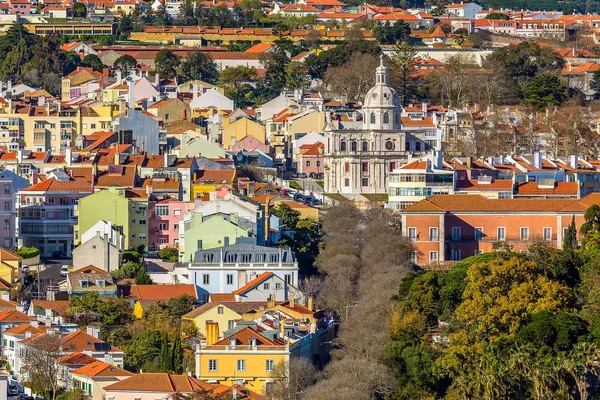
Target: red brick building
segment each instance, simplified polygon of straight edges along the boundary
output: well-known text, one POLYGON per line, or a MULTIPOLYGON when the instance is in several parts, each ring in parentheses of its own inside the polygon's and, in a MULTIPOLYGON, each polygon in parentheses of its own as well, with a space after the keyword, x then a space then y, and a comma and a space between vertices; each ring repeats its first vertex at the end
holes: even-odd
POLYGON ((600 194, 591 194, 580 199, 525 198, 519 199, 490 199, 477 195, 436 195, 408 207, 401 211, 403 235, 411 239, 415 247, 415 262, 420 265, 433 262, 456 261, 484 252, 492 251, 493 244, 500 241, 507 241, 516 252, 526 249, 535 241, 541 239, 558 248, 562 248, 564 233, 574 217, 578 229, 585 222, 584 213, 593 204, 600 204, 600 194))

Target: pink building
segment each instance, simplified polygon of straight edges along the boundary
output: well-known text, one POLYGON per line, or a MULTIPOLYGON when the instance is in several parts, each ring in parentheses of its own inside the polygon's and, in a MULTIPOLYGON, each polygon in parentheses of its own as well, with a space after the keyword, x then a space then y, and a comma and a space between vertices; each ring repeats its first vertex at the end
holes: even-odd
POLYGON ((179 226, 182 222, 185 213, 194 209, 194 201, 180 201, 171 197, 167 197, 150 203, 148 213, 149 236, 148 239, 149 250, 158 250, 167 247, 179 248, 179 226))
POLYGON ((31 14, 31 3, 27 0, 9 0, 8 3, 10 7, 10 13, 13 14, 31 14))
POLYGON ((312 144, 306 144, 301 146, 298 156, 299 160, 298 165, 298 172, 302 172, 307 174, 314 173, 324 173, 323 164, 323 156, 324 144, 320 142, 312 144))
POLYGON ((15 200, 15 191, 12 180, 7 179, 0 179, 0 246, 6 249, 12 250, 12 249, 16 248, 16 228, 15 223, 16 219, 15 200))
POLYGON ((243 150, 248 151, 259 150, 266 154, 270 154, 270 146, 265 144, 255 137, 250 135, 248 135, 236 142, 231 148, 232 151, 236 151, 243 150))

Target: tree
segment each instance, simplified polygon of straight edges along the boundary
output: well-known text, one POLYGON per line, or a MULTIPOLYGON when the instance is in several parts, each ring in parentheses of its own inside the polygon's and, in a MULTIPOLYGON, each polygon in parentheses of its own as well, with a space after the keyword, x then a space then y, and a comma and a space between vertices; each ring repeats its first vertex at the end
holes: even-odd
POLYGON ((377 25, 373 31, 373 34, 380 44, 396 44, 408 42, 411 31, 410 25, 404 21, 397 21, 391 26, 389 21, 387 21, 383 26, 377 25))
POLYGON ((177 262, 179 259, 179 251, 177 248, 165 247, 167 248, 160 249, 158 252, 158 256, 162 258, 164 260, 166 260, 170 262, 177 262))
POLYGON ((76 18, 86 18, 87 14, 87 9, 84 3, 75 2, 77 3, 74 3, 72 8, 73 16, 76 18))
POLYGON ((600 92, 600 70, 596 71, 593 74, 591 85, 593 89, 597 92, 600 92))
POLYGON ((303 63, 293 61, 288 64, 286 68, 286 89, 303 89, 311 82, 307 74, 307 70, 303 63))
POLYGON ((178 79, 178 83, 183 83, 194 80, 201 80, 210 83, 216 83, 219 77, 219 73, 213 60, 205 53, 199 50, 196 50, 189 55, 187 59, 184 59, 181 63, 177 77, 178 79))
POLYGON ((32 258, 36 257, 40 255, 40 251, 38 249, 31 247, 20 247, 14 252, 18 255, 25 259, 32 258))
POLYGON ((297 210, 293 210, 289 205, 282 203, 271 209, 271 214, 276 216, 281 219, 282 223, 287 229, 291 230, 295 229, 299 219, 300 214, 297 210))
POLYGON ((146 330, 133 337, 131 344, 125 349, 125 366, 132 370, 138 371, 141 369, 148 372, 157 372, 161 371, 160 358, 161 351, 164 335, 160 332, 156 330, 146 330))
POLYGON ((181 4, 175 21, 175 25, 190 26, 198 25, 198 21, 194 14, 194 3, 190 0, 184 0, 181 4))
POLYGON ((172 362, 172 357, 169 344, 168 338, 165 334, 161 345, 160 358, 160 367, 161 371, 168 373, 172 371, 173 367, 172 362))
POLYGON ((170 49, 164 49, 159 51, 157 55, 155 60, 156 70, 162 78, 173 78, 177 75, 177 71, 180 65, 181 61, 180 57, 175 54, 170 49))
POLYGON ((113 64, 115 67, 120 69, 124 77, 129 75, 129 71, 134 68, 135 68, 139 65, 138 64, 137 60, 130 55, 126 54, 117 58, 113 64))
POLYGON ((402 93, 401 97, 403 106, 407 106, 407 89, 408 77, 413 65, 417 53, 415 49, 406 42, 400 44, 395 46, 394 52, 392 58, 392 65, 394 66, 394 70, 399 71, 401 76, 402 88, 402 93))
MULTIPOLYGON (((134 22, 132 16, 128 14, 124 14, 119 20, 119 24, 117 28, 117 35, 120 40, 127 40, 130 34, 134 29, 134 22)), ((148 8, 151 9, 151 7, 148 8)))
POLYGON ((529 105, 537 109, 543 109, 551 105, 559 105, 567 99, 566 92, 567 88, 560 80, 560 78, 554 75, 547 74, 543 74, 533 78, 529 84, 523 89, 523 95, 525 104, 529 105))
POLYGON ((60 344, 61 337, 59 332, 55 332, 44 336, 35 342, 27 344, 24 353, 24 363, 28 368, 28 374, 34 393, 42 394, 45 398, 55 400, 58 389, 58 384, 60 369, 57 360, 61 353, 60 344))
POLYGON ((573 214, 572 220, 567 229, 564 236, 563 247, 566 251, 567 249, 571 250, 577 248, 578 243, 577 240, 577 230, 575 222, 575 218, 573 214))
POLYGON ((349 102, 352 101, 363 101, 367 91, 374 85, 375 69, 378 65, 378 59, 374 56, 370 54, 357 53, 352 54, 348 62, 340 66, 328 68, 324 76, 324 81, 332 92, 341 96, 343 101, 349 102))
POLYGON ((89 54, 85 56, 81 62, 81 65, 85 67, 89 67, 93 69, 95 71, 102 72, 105 67, 106 67, 98 56, 94 54, 89 54))
POLYGON ((145 268, 140 268, 135 277, 135 284, 138 285, 149 285, 153 284, 152 280, 149 275, 145 268))
POLYGON ((183 347, 182 347, 180 335, 178 334, 175 339, 172 345, 171 353, 170 357, 171 361, 171 371, 175 374, 181 374, 183 371, 183 360, 184 356, 183 351, 183 347))
POLYGON ((503 13, 495 12, 486 15, 485 19, 492 20, 510 20, 510 17, 503 13))
POLYGON ((309 387, 316 383, 318 375, 316 368, 311 363, 309 359, 304 357, 290 357, 288 362, 282 361, 276 364, 270 375, 275 382, 271 398, 281 400, 293 400, 297 399, 298 394, 303 392, 309 387))
POLYGON ((197 302, 196 298, 185 294, 168 300, 167 306, 170 314, 171 315, 176 318, 179 318, 193 310, 197 302))
POLYGON ((112 272, 113 277, 118 280, 130 278, 135 278, 142 266, 141 264, 133 261, 129 261, 124 264, 116 271, 112 272))
POLYGON ((290 58, 284 49, 277 44, 272 52, 262 53, 260 62, 266 69, 264 84, 262 90, 268 98, 276 97, 285 88, 287 79, 287 67, 290 62, 290 58))

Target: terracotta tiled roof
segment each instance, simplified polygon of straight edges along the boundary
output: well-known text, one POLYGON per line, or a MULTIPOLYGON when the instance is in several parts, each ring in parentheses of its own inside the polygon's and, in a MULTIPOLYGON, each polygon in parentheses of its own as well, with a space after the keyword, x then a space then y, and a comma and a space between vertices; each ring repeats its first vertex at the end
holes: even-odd
POLYGON ((572 204, 574 200, 566 199, 490 199, 477 195, 435 195, 424 200, 422 200, 402 210, 402 213, 435 212, 556 212, 572 204))
POLYGON ((538 195, 542 196, 563 195, 561 196, 568 195, 577 196, 579 189, 579 182, 556 182, 553 188, 549 188, 539 187, 539 182, 526 182, 524 183, 518 183, 516 189, 516 195, 538 195))
POLYGON ((270 43, 260 43, 253 46, 246 50, 247 53, 262 53, 270 49, 273 45, 270 43))
POLYGON ((126 285, 119 288, 124 297, 134 300, 151 301, 164 301, 184 295, 188 295, 197 298, 196 287, 194 284, 174 284, 170 285, 126 285))
POLYGON ((49 309, 57 313, 58 315, 63 316, 67 313, 66 312, 70 305, 70 300, 32 300, 31 306, 35 308, 38 307, 42 309, 49 309))
POLYGON ((64 181, 59 181, 54 178, 50 178, 26 188, 22 191, 43 192, 92 192, 92 187, 91 176, 87 177, 74 177, 64 181))
POLYGON ((198 174, 194 183, 199 184, 221 184, 228 185, 232 184, 235 174, 235 170, 200 170, 198 174))
POLYGON ((189 313, 183 316, 189 318, 194 318, 213 308, 217 306, 223 306, 241 315, 255 310, 264 309, 268 307, 268 301, 250 302, 242 302, 230 301, 232 302, 218 301, 220 302, 213 301, 204 304, 196 308, 189 313))
POLYGON ((105 387, 104 391, 127 391, 152 392, 173 393, 177 392, 184 393, 191 393, 199 391, 212 390, 212 385, 189 376, 185 375, 172 375, 164 373, 140 373, 124 380, 105 387))
POLYGON ((17 260, 22 260, 24 259, 20 256, 14 253, 3 248, 0 248, 0 259, 5 260, 12 260, 19 261, 17 260))
POLYGON ((118 377, 131 376, 135 375, 116 366, 100 361, 96 361, 96 362, 88 364, 73 371, 72 374, 83 375, 91 377, 93 376, 110 377, 118 377))
POLYGON ((87 354, 79 352, 74 352, 74 353, 63 356, 58 359, 59 362, 68 365, 87 365, 96 362, 98 360, 87 354))
POLYGON ((512 191, 513 185, 512 180, 500 180, 496 179, 489 183, 483 183, 476 180, 458 180, 456 183, 456 190, 475 191, 512 191))
POLYGON ((0 312, 0 323, 28 323, 34 319, 19 311, 12 309, 5 309, 0 312))
POLYGON ((256 345, 259 346, 263 345, 274 346, 278 344, 278 343, 267 338, 263 336, 255 330, 249 327, 247 327, 228 336, 223 338, 223 339, 214 345, 229 345, 231 339, 235 339, 237 345, 249 345, 252 338, 256 339, 257 343, 256 345))
POLYGON ((30 332, 34 335, 39 334, 44 332, 42 330, 27 323, 24 323, 17 326, 16 326, 4 331, 3 333, 6 334, 23 335, 27 333, 25 332, 30 332))
POLYGON ((427 162, 425 161, 421 161, 417 160, 400 167, 399 169, 414 169, 423 170, 427 168, 427 162))
POLYGON ((235 302, 235 295, 232 293, 212 293, 208 296, 210 296, 210 301, 213 302, 235 302))
POLYGON ((260 275, 243 286, 232 292, 237 295, 242 294, 258 285, 265 280, 270 277, 273 276, 273 272, 265 272, 260 275))
POLYGON ((401 122, 404 127, 435 127, 435 125, 433 121, 433 117, 424 117, 421 119, 413 119, 409 117, 401 117, 401 122))
MULTIPOLYGON (((101 340, 87 333, 80 330, 78 330, 60 338, 59 344, 65 352, 73 352, 96 351, 101 347, 104 352, 107 345, 110 352, 121 352, 121 350, 113 346, 108 345, 101 340)), ((31 343, 32 344, 42 341, 51 334, 47 332, 24 340, 22 342, 27 344, 31 343)), ((54 333, 55 335, 59 335, 61 333, 54 333)))

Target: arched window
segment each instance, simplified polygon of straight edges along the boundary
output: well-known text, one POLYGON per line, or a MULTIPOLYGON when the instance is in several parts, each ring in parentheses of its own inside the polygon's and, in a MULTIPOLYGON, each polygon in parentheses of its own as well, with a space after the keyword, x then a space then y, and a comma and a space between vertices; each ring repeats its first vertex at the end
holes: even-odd
POLYGON ((340 144, 340 151, 346 151, 346 146, 347 146, 345 141, 341 141, 340 144))
POLYGON ((357 143, 356 141, 352 141, 351 144, 351 151, 356 152, 357 150, 357 143))
POLYGON ((370 122, 371 124, 375 124, 375 113, 371 113, 370 116, 370 122))
POLYGON ((367 141, 363 141, 362 144, 362 151, 364 152, 368 151, 368 143, 367 141))
POLYGON ((389 122, 389 113, 387 112, 385 112, 383 116, 383 123, 385 124, 389 124, 390 120, 389 122))

